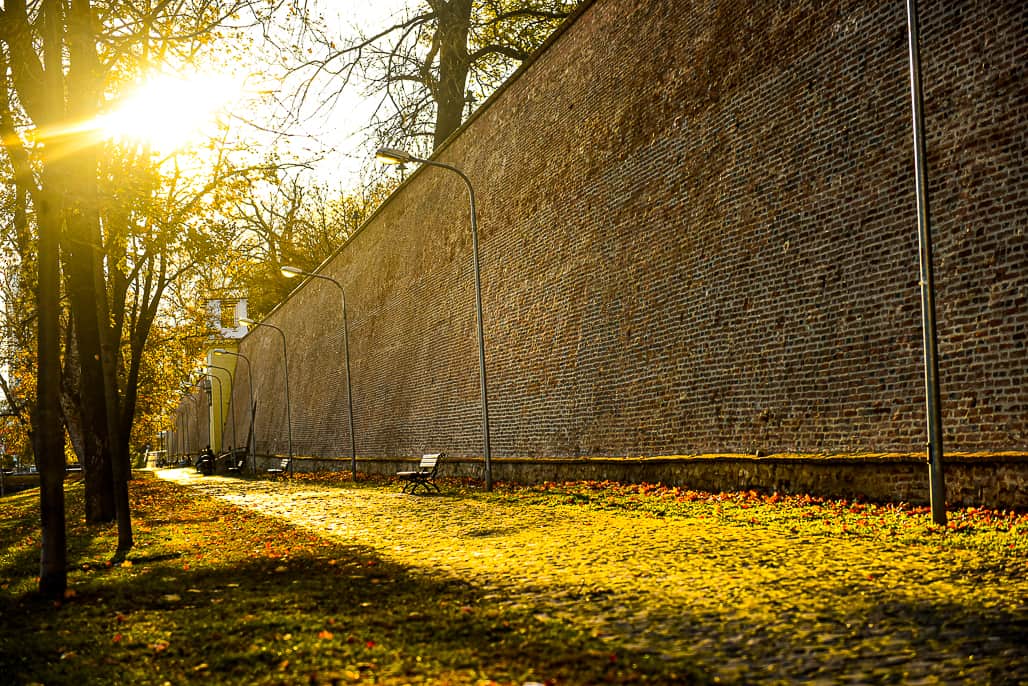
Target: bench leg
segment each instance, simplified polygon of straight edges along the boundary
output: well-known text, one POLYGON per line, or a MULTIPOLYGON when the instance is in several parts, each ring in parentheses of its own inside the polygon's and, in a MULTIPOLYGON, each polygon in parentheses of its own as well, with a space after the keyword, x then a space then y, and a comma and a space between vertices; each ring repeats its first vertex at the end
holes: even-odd
POLYGON ((414 494, 419 487, 427 494, 430 487, 435 490, 436 493, 441 493, 439 488, 432 480, 422 478, 420 479, 412 480, 411 485, 410 494, 414 494))

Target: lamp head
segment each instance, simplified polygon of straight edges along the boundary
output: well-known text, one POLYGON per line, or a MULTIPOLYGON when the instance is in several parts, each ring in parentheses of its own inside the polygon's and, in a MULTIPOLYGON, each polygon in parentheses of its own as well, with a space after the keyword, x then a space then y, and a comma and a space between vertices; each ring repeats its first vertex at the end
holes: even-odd
POLYGON ((379 148, 376 153, 376 158, 381 162, 388 164, 403 164, 416 161, 416 158, 409 153, 401 150, 389 148, 379 148))
POLYGON ((280 267, 280 271, 283 276, 287 278, 293 278, 305 274, 304 270, 291 266, 286 266, 284 265, 280 267))

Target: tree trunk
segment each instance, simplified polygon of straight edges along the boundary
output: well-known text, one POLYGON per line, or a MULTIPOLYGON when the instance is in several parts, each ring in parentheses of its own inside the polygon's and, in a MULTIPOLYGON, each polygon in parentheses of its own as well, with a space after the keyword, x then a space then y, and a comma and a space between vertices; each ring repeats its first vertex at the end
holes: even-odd
MULTIPOLYGON (((63 482, 65 474, 64 437, 60 414, 60 352, 59 327, 60 261, 59 252, 62 209, 63 180, 55 160, 60 159, 59 144, 47 142, 41 178, 38 213, 38 277, 37 300, 38 336, 37 400, 35 438, 35 455, 40 478, 41 542, 39 591, 48 598, 62 598, 67 588, 67 554, 63 482)), ((43 4, 45 75, 47 113, 52 121, 60 120, 63 108, 62 45, 60 30, 60 0, 45 0, 43 4)))
POLYGON ((79 356, 74 331, 70 331, 67 336, 67 344, 62 385, 62 402, 63 414, 69 438, 83 468, 84 484, 85 516, 86 522, 101 523, 115 521, 115 507, 111 461, 102 448, 100 437, 88 425, 83 416, 83 400, 79 356))
POLYGON ((434 137, 434 148, 438 148, 461 124, 465 102, 465 90, 469 69, 468 36, 472 6, 472 0, 450 0, 431 3, 438 15, 437 34, 439 49, 439 79, 436 89, 436 123, 434 137))
POLYGON ((59 290, 59 260, 60 194, 52 190, 55 182, 53 170, 44 170, 43 177, 48 190, 40 194, 38 254, 39 274, 37 295, 39 360, 37 374, 37 401, 34 448, 37 466, 40 476, 40 499, 42 539, 39 590, 45 597, 62 598, 67 586, 67 563, 65 523, 64 484, 65 469, 63 432, 59 401, 60 391, 59 290))
MULTIPOLYGON (((107 304, 107 292, 103 269, 99 203, 97 148, 93 145, 79 146, 69 160, 69 182, 67 220, 69 254, 66 263, 68 291, 79 349, 80 384, 79 389, 80 405, 85 426, 94 438, 102 477, 91 481, 96 488, 109 489, 119 525, 119 549, 123 544, 132 545, 127 509, 127 477, 118 463, 116 353, 117 341, 113 341, 107 304)), ((69 116, 78 121, 89 121, 99 112, 100 89, 99 66, 96 53, 96 42, 89 4, 86 0, 76 0, 71 3, 67 24, 69 63, 67 95, 69 116)), ((91 494, 106 501, 107 493, 91 494)))

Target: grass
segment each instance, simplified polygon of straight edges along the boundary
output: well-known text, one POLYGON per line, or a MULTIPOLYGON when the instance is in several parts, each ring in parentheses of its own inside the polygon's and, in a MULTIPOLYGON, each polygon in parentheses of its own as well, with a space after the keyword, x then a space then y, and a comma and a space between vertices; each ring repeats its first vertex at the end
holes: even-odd
POLYGON ((142 479, 131 484, 137 546, 122 565, 109 563, 117 538, 113 528, 81 525, 81 485, 69 488, 70 595, 60 606, 49 605, 34 595, 38 539, 35 492, 26 492, 3 502, 0 535, 0 605, 4 619, 0 672, 15 683, 242 683, 253 684, 366 682, 456 684, 520 683, 547 678, 561 683, 625 683, 676 680, 682 675, 662 664, 632 668, 614 656, 601 641, 563 625, 538 621, 530 612, 503 612, 481 600, 482 592, 447 574, 427 577, 382 559, 374 550, 332 542, 278 519, 259 516, 162 481, 142 479))
POLYGON ((196 482, 205 492, 145 476, 131 482, 137 545, 123 564, 111 564, 117 534, 112 527, 84 525, 81 484, 68 485, 70 592, 64 603, 50 604, 35 595, 39 540, 35 490, 0 500, 0 671, 6 683, 501 684, 549 684, 857 681, 895 683, 937 678, 958 683, 1028 683, 1028 663, 1020 651, 1028 635, 1028 515, 971 509, 952 511, 948 528, 932 527, 923 509, 749 493, 710 494, 652 485, 597 483, 548 484, 529 488, 500 485, 490 494, 470 483, 448 482, 442 497, 408 498, 379 478, 355 484, 338 475, 304 475, 276 482, 206 479, 196 482))
POLYGON ((717 521, 815 537, 847 537, 906 545, 934 544, 942 548, 956 548, 981 552, 998 552, 1012 560, 1023 561, 1028 552, 1028 513, 971 507, 947 511, 947 526, 936 526, 929 520, 930 508, 905 504, 880 504, 843 500, 831 500, 804 495, 763 494, 753 491, 713 494, 657 484, 624 484, 613 482, 569 482, 561 484, 551 483, 511 490, 503 496, 511 502, 532 505, 570 504, 592 508, 639 512, 661 517, 711 518, 717 521))

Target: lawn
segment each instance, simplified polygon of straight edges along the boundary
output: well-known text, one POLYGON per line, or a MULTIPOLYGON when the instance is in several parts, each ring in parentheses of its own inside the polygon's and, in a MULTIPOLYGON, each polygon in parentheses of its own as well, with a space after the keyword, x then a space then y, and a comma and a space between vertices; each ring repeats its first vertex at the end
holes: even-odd
POLYGON ((952 512, 949 528, 933 527, 922 509, 756 494, 707 494, 657 486, 602 483, 548 484, 528 489, 500 484, 490 495, 466 483, 449 482, 443 496, 407 497, 383 480, 368 479, 357 485, 337 475, 313 475, 272 482, 215 478, 184 485, 153 478, 148 472, 131 482, 137 545, 123 564, 111 564, 117 537, 113 527, 82 525, 81 484, 68 484, 70 595, 62 604, 46 603, 34 594, 38 561, 37 492, 29 491, 0 500, 0 670, 6 683, 461 684, 548 684, 862 681, 893 684, 935 678, 954 683, 1026 683, 1028 516, 972 509, 952 512))

